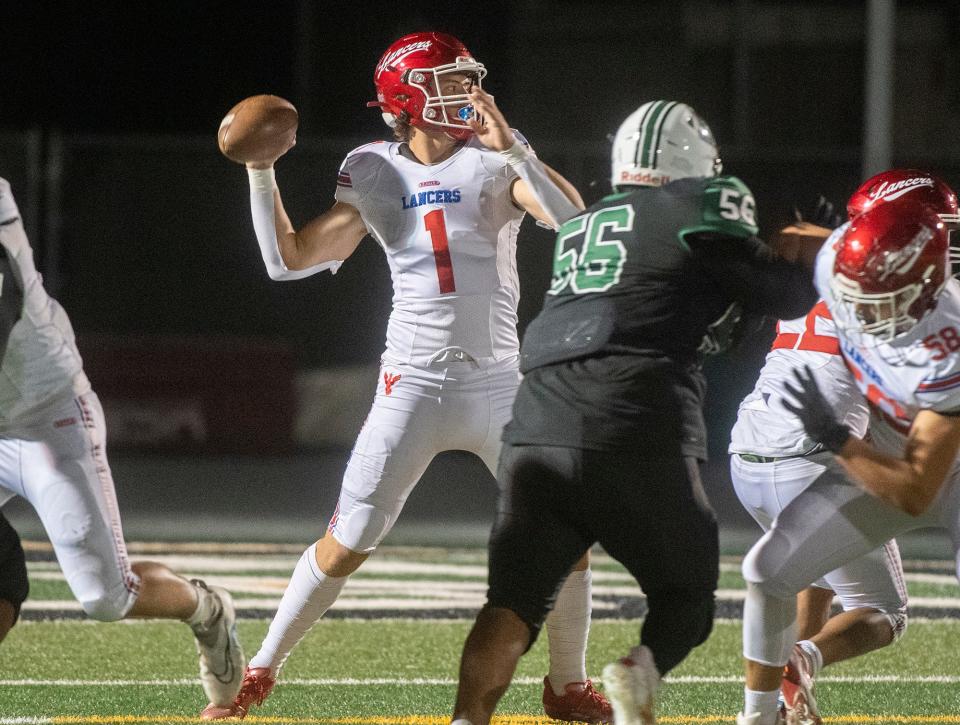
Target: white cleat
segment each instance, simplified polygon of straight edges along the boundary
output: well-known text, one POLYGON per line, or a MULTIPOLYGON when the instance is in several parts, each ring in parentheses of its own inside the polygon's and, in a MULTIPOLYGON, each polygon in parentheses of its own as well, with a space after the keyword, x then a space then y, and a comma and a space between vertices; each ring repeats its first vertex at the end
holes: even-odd
POLYGON ((651 651, 645 645, 631 649, 630 655, 606 666, 603 671, 603 679, 604 689, 612 706, 616 725, 655 725, 654 704, 655 696, 660 683, 660 675, 656 668, 651 651))
POLYGON ((781 690, 785 704, 785 725, 823 725, 814 694, 813 664, 808 654, 799 645, 795 645, 787 665, 781 683, 781 690))
POLYGON ((223 706, 231 704, 239 691, 246 663, 236 629, 236 616, 232 598, 228 591, 218 586, 210 586, 199 580, 191 580, 201 590, 200 594, 216 598, 219 612, 206 628, 193 627, 200 664, 200 678, 203 689, 210 702, 216 705, 223 706))
MULTIPOLYGON (((759 713, 754 713, 746 717, 743 713, 738 713, 736 720, 736 725, 759 725, 761 714, 759 713)), ((776 725, 784 725, 785 721, 782 711, 777 714, 776 725)))

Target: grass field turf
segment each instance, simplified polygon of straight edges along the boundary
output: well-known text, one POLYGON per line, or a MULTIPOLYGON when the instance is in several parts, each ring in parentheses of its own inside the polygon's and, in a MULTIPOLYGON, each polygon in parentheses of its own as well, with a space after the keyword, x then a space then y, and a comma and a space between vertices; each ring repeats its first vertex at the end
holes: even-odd
MULTIPOLYGON (((408 617, 379 618, 374 607, 355 620, 347 609, 321 621, 292 655, 275 692, 246 722, 394 724, 449 723, 460 651, 472 617, 424 619, 433 614, 417 605, 449 594, 458 610, 483 593, 483 551, 401 550, 378 553, 376 565, 361 571, 348 598, 364 609, 385 601, 387 610, 408 606, 408 617)), ((14 629, 0 648, 0 723, 194 722, 205 701, 196 679, 196 660, 189 630, 178 623, 152 621, 112 624, 85 621, 29 619, 14 629)), ((960 620, 914 618, 901 644, 825 670, 818 690, 827 723, 960 723, 960 620)), ((676 670, 663 688, 658 709, 662 722, 729 723, 741 705, 740 622, 720 619, 710 639, 676 670)), ((181 571, 243 586, 235 588, 238 598, 267 596, 266 606, 278 596, 296 557, 284 555, 267 557, 174 557, 181 571)), ((547 653, 545 636, 520 663, 516 682, 501 703, 499 723, 545 723, 539 704, 547 653)), ((587 672, 597 676, 605 663, 635 643, 640 621, 606 618, 600 609, 591 634, 587 672)), ((950 563, 915 566, 908 581, 913 596, 945 608, 960 597, 960 588, 949 580, 950 563)), ((56 609, 67 591, 53 562, 31 562, 32 605, 56 609)), ((617 563, 597 557, 598 589, 606 598, 630 597, 630 587, 617 563)), ((241 620, 238 629, 250 655, 268 627, 264 618, 241 620)), ((743 585, 732 562, 726 562, 722 585, 734 598, 743 585)), ((26 617, 45 616, 43 608, 26 610, 26 617)))

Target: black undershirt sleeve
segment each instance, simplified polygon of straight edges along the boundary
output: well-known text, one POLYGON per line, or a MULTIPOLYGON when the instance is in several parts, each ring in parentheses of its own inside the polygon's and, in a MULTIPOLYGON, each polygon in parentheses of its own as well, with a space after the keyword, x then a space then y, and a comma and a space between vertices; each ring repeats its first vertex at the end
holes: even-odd
POLYGON ((697 234, 686 237, 692 253, 706 275, 732 299, 741 301, 748 313, 768 315, 781 319, 792 319, 806 314, 819 298, 814 286, 812 270, 802 265, 784 260, 776 255, 770 248, 757 238, 736 238, 713 234, 697 234))

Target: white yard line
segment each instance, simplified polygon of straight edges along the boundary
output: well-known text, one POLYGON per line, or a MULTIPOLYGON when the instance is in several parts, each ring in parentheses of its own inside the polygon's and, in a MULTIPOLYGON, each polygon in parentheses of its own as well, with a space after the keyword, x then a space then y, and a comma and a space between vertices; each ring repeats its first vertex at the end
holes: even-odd
MULTIPOLYGON (((196 678, 175 678, 171 679, 117 679, 95 680, 65 679, 0 679, 0 687, 45 686, 76 687, 151 687, 200 686, 196 678)), ((337 686, 455 686, 458 680, 451 678, 291 678, 280 680, 281 685, 304 687, 337 686)), ((960 684, 960 675, 915 676, 893 675, 862 675, 858 676, 824 676, 817 679, 817 683, 870 684, 960 684)), ((741 675, 715 676, 688 676, 666 677, 666 684, 728 684, 741 683, 743 679, 741 675)), ((539 677, 520 677, 513 680, 515 684, 525 685, 540 684, 544 681, 539 677)), ((603 681, 598 677, 591 677, 594 682, 603 681)))

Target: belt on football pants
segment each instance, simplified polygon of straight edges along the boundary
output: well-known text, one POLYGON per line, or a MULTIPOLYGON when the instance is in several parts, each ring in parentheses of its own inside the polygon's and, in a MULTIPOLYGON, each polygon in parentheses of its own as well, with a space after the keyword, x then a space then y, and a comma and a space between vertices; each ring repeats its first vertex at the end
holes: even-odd
POLYGON ((448 363, 463 363, 461 362, 476 363, 475 359, 465 351, 459 348, 447 348, 436 355, 430 360, 429 365, 448 363))
POLYGON ((752 463, 772 463, 777 461, 798 458, 807 457, 821 451, 823 446, 817 445, 816 447, 806 452, 788 456, 772 457, 746 453, 736 453, 743 460, 752 463))

